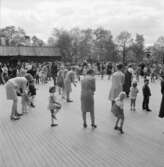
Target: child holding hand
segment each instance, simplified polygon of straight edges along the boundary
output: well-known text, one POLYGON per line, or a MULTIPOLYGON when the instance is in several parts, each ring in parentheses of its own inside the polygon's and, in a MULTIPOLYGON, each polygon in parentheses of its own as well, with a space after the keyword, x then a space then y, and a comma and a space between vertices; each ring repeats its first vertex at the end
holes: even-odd
POLYGON ((56 90, 55 86, 53 86, 49 88, 49 94, 50 92, 49 99, 49 106, 48 107, 51 113, 51 127, 59 125, 54 123, 54 118, 56 121, 56 115, 59 111, 61 109, 61 105, 57 100, 56 96, 55 95, 56 90))

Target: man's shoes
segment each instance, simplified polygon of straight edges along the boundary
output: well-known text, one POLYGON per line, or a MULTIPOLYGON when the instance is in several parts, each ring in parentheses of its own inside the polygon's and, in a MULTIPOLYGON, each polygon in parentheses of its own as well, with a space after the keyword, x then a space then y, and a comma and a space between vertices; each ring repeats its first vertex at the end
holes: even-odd
POLYGON ((122 128, 119 128, 120 133, 123 134, 124 134, 124 132, 122 128))
POLYGON ((35 105, 32 103, 29 105, 33 108, 35 108, 35 105))
POLYGON ((21 118, 17 116, 11 116, 10 119, 13 120, 19 120, 21 118))
POLYGON ((91 124, 92 128, 97 128, 97 125, 93 124, 91 124))
POLYGON ((51 127, 58 126, 58 124, 53 124, 55 123, 51 124, 51 127))
POLYGON ((87 128, 87 124, 83 124, 83 127, 86 128, 87 128))
POLYGON ((114 127, 115 130, 119 130, 119 127, 117 126, 114 127))
POLYGON ((146 109, 146 111, 151 112, 153 110, 149 109, 146 109))
POLYGON ((67 99, 67 102, 73 102, 73 100, 67 99))
POLYGON ((23 113, 16 113, 15 116, 19 117, 23 115, 23 113))

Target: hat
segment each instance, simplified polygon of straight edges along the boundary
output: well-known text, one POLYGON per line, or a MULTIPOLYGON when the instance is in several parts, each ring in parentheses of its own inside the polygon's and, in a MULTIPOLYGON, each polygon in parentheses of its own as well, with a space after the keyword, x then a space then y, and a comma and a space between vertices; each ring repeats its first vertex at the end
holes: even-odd
POLYGON ((94 70, 90 69, 87 71, 88 76, 89 75, 90 75, 94 74, 94 70))
POLYGON ((31 74, 27 73, 27 75, 26 73, 24 77, 27 79, 28 83, 29 82, 33 80, 33 76, 31 74))
POLYGON ((118 64, 117 65, 117 69, 120 70, 125 66, 121 63, 120 63, 118 64))

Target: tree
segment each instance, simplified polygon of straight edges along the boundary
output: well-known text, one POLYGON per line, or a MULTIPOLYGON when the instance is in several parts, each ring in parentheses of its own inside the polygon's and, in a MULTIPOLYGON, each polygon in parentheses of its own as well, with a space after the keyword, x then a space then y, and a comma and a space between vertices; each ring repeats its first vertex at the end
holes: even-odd
POLYGON ((24 44, 25 44, 26 40, 25 35, 26 37, 26 35, 25 31, 21 28, 20 27, 16 28, 15 26, 8 26, 6 27, 2 29, 1 28, 1 32, 5 38, 6 42, 6 45, 13 46, 18 46, 24 44))
POLYGON ((93 37, 93 30, 91 29, 84 29, 86 30, 81 30, 81 35, 79 45, 79 51, 80 57, 82 60, 86 60, 86 59, 90 61, 94 59, 93 54, 94 50, 93 37))
POLYGON ((132 42, 131 34, 129 32, 125 31, 122 32, 117 36, 116 41, 119 47, 122 51, 122 55, 123 59, 122 58, 124 65, 126 62, 126 53, 127 49, 130 45, 132 42))
POLYGON ((82 38, 82 33, 80 29, 78 28, 74 28, 70 30, 70 33, 69 31, 72 41, 72 61, 75 62, 79 62, 81 58, 80 51, 80 42, 82 38))
POLYGON ((68 61, 72 61, 72 39, 70 35, 67 31, 63 30, 54 30, 56 31, 52 34, 55 35, 54 38, 55 40, 56 38, 55 46, 58 48, 63 60, 63 61, 67 62, 68 61))
POLYGON ((154 44, 153 47, 152 51, 153 49, 153 54, 152 54, 154 59, 158 61, 159 63, 159 61, 164 63, 164 36, 160 36, 154 44))
POLYGON ((51 46, 55 46, 55 41, 53 37, 49 37, 48 40, 48 45, 51 46))
POLYGON ((96 37, 94 42, 95 44, 95 55, 97 55, 98 59, 105 60, 109 60, 114 59, 114 43, 112 39, 112 36, 111 31, 107 30, 105 30, 102 28, 98 28, 94 31, 95 37, 96 37))
POLYGON ((34 37, 33 35, 31 39, 32 41, 32 46, 44 46, 45 45, 44 41, 40 39, 34 35, 34 37))
POLYGON ((134 59, 135 61, 139 62, 143 60, 144 52, 144 39, 143 35, 138 34, 137 33, 134 41, 131 46, 132 47, 130 47, 133 52, 132 55, 133 53, 134 59))

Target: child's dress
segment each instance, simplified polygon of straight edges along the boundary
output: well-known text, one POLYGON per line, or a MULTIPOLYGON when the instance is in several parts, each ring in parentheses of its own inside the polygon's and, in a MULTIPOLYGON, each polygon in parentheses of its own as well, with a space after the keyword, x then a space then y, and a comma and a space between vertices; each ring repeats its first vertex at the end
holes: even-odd
POLYGON ((118 118, 123 119, 124 117, 123 106, 123 102, 122 100, 121 102, 119 98, 117 98, 116 97, 115 102, 112 107, 112 110, 111 110, 115 117, 116 116, 118 118))
POLYGON ((57 110, 61 109, 61 105, 56 103, 56 97, 52 94, 50 94, 49 98, 49 102, 48 109, 51 110, 57 110))
POLYGON ((136 99, 137 95, 139 91, 137 87, 133 88, 135 87, 131 87, 130 90, 130 99, 136 99))

